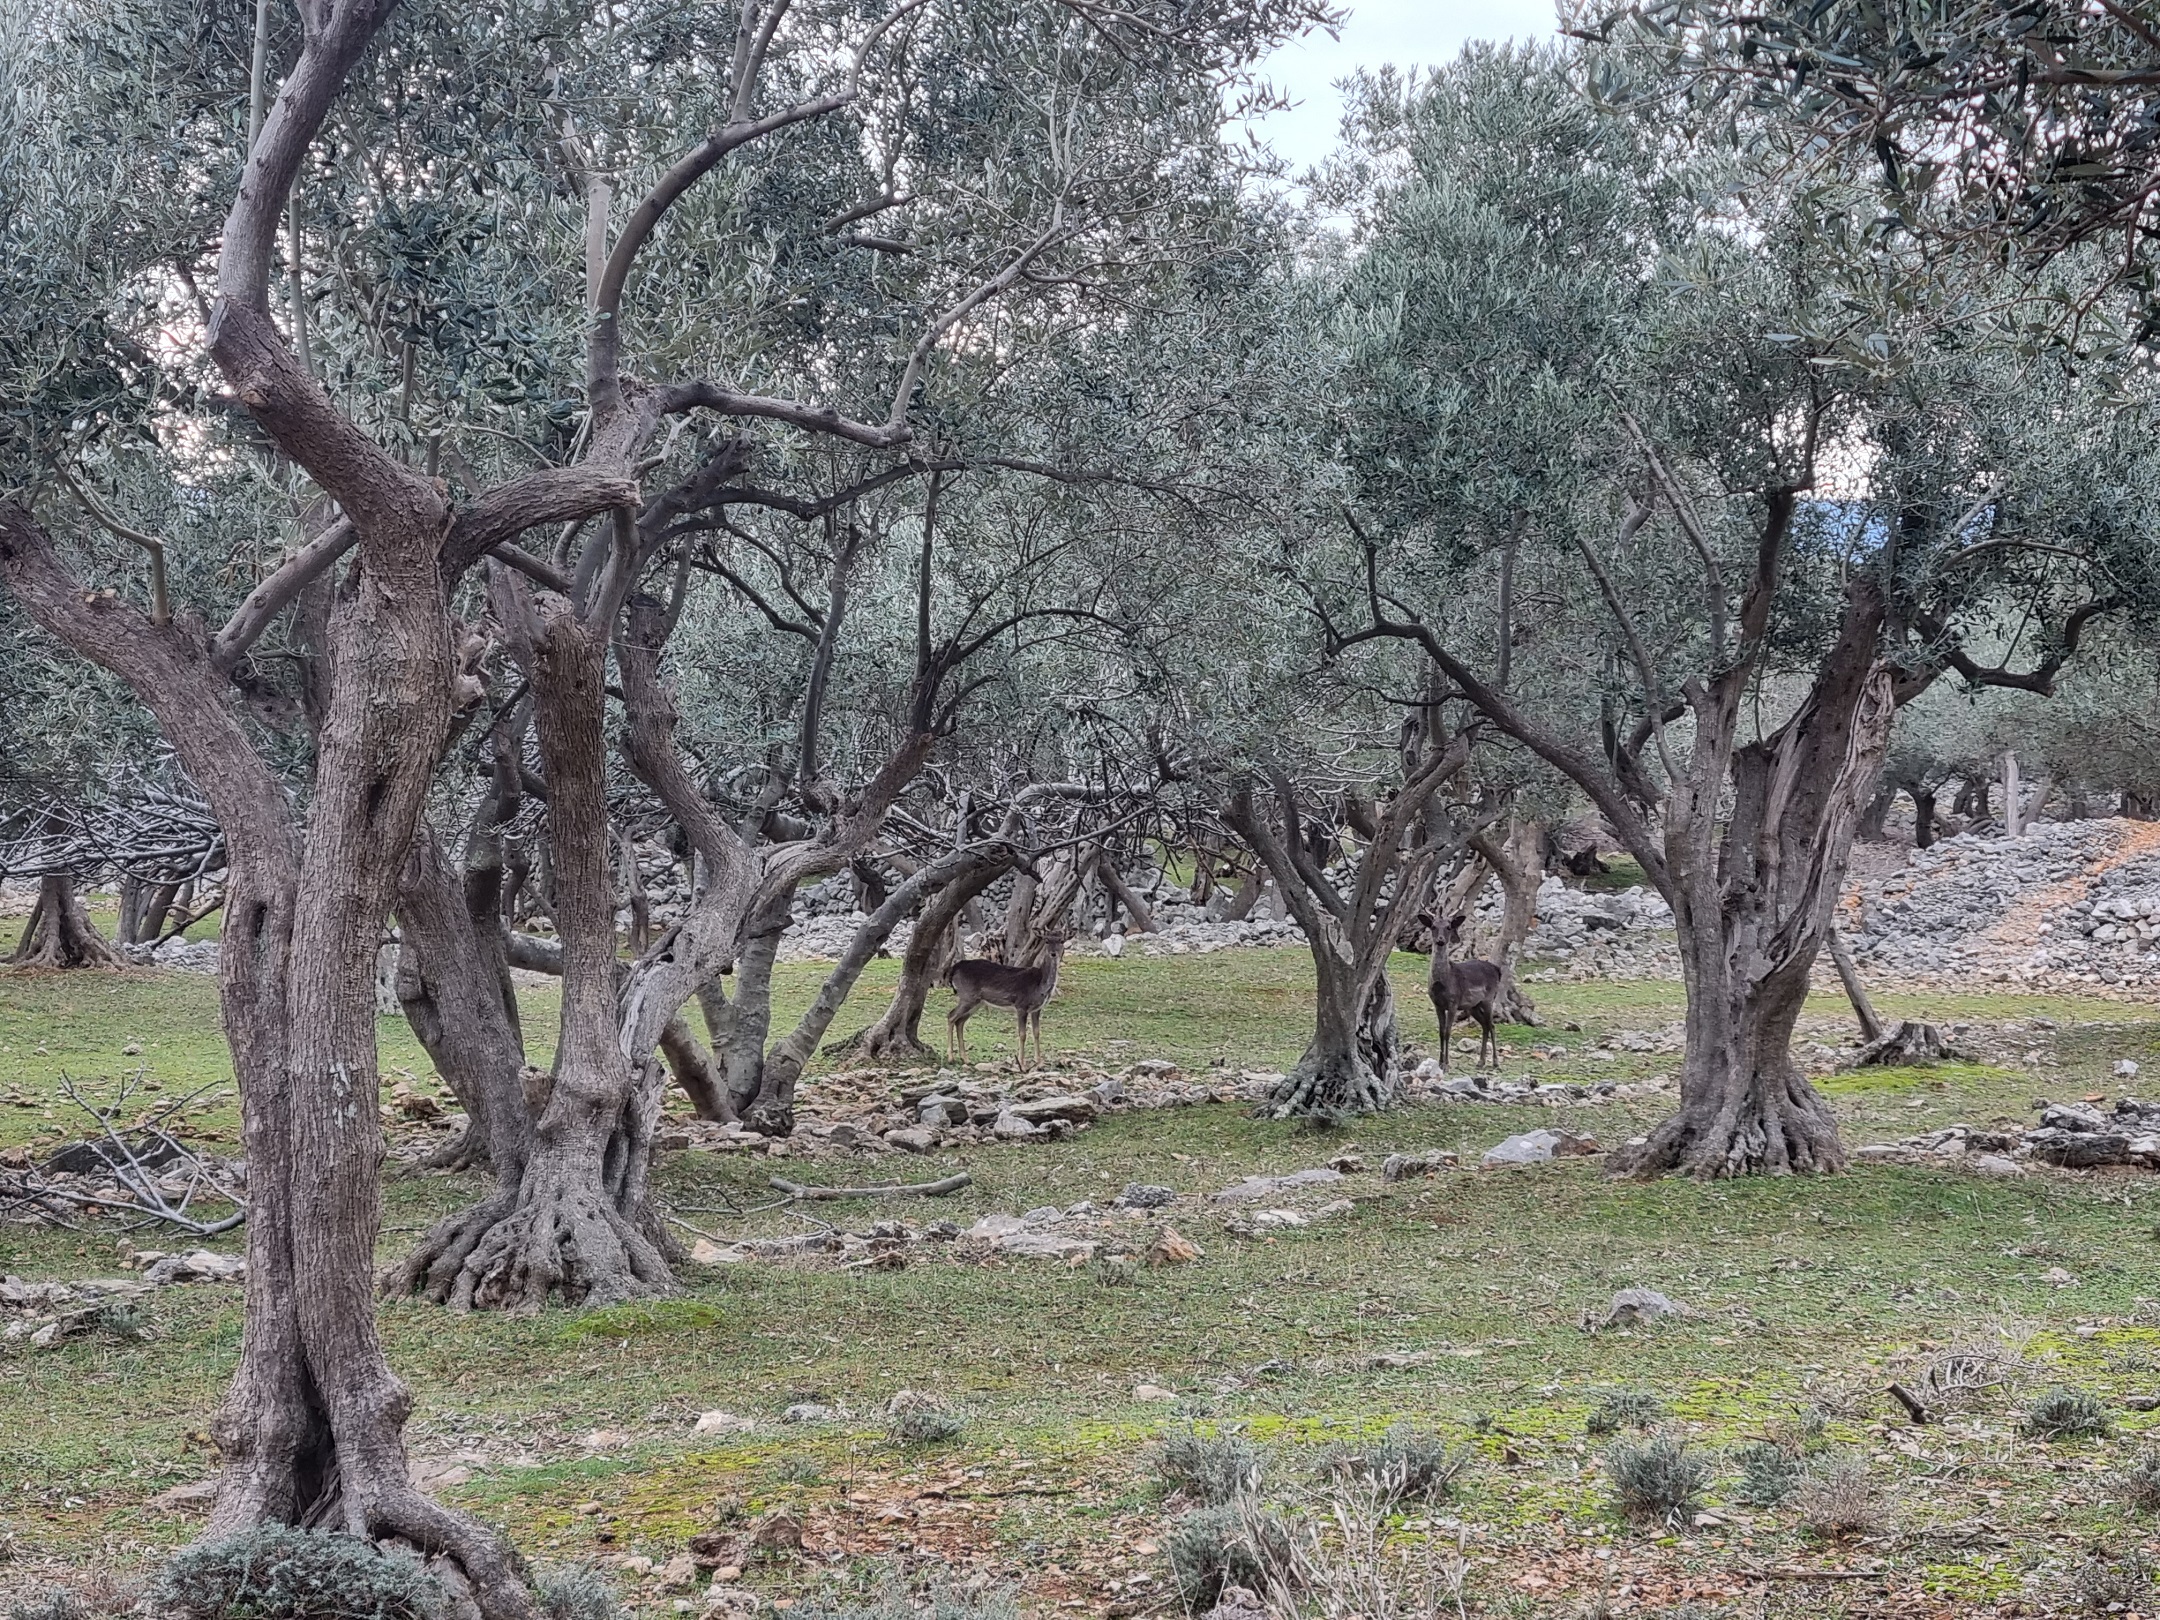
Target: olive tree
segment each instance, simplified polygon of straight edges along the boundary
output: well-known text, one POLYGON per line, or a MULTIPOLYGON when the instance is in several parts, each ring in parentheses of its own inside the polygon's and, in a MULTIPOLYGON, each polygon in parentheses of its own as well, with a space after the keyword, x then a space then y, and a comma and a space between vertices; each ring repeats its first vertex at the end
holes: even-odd
POLYGON ((1733 149, 1594 111, 1565 62, 1539 53, 1476 53, 1422 87, 1374 86, 1364 114, 1373 149, 1361 252, 1342 278, 1344 455, 1357 481, 1338 549, 1296 558, 1337 652, 1380 639, 1416 644, 1497 730, 1537 754, 1590 797, 1675 913, 1689 1012, 1680 1109, 1615 1165, 1709 1176, 1837 1169, 1845 1161, 1833 1116, 1789 1055, 1789 1041, 1899 705, 1941 677, 2046 690, 2090 623, 2144 589, 2155 482, 2139 399, 2100 411, 2095 387, 2064 364, 2027 368, 1970 333, 1946 343, 1932 308, 1903 319, 1896 258, 1880 263, 1873 293, 1837 276, 1835 196, 1793 194, 1733 149), (1452 600, 1512 550, 1518 571, 1513 621, 1472 639, 1451 622, 1452 600), (1502 686, 1496 647, 1509 648, 1513 687, 1502 686))

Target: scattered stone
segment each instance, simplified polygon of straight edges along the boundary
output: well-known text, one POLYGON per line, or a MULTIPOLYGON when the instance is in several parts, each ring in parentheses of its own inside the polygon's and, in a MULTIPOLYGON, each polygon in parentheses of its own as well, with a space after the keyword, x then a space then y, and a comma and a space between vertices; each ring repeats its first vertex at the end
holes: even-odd
POLYGON ((207 1512, 215 1500, 218 1492, 218 1484, 215 1478, 188 1482, 173 1486, 151 1498, 148 1505, 154 1510, 166 1512, 207 1512))
POLYGON ((963 1232, 964 1237, 979 1241, 994 1242, 1025 1231, 1028 1223, 1023 1217, 999 1213, 993 1213, 981 1217, 963 1232))
POLYGON ((1148 1382, 1142 1382, 1134 1387, 1134 1399, 1148 1402, 1176 1400, 1178 1396, 1174 1390, 1148 1382))
POLYGON ((1643 1325, 1670 1318, 1685 1318, 1695 1314, 1689 1307, 1655 1290, 1631 1288, 1614 1293, 1610 1302, 1608 1312, 1600 1326, 1607 1328, 1623 1325, 1643 1325))
POLYGON ((653 1573, 654 1580, 666 1590, 685 1590, 695 1583, 698 1572, 694 1559, 687 1553, 677 1555, 655 1569, 653 1573))
POLYGON ((900 1389, 889 1400, 886 1407, 888 1415, 898 1416, 917 1411, 942 1410, 945 1404, 935 1396, 927 1392, 910 1389, 900 1389))
POLYGON ((2043 1274, 2040 1281, 2057 1288, 2076 1286, 2079 1282, 2079 1278, 2061 1266, 2052 1266, 2043 1274))
POLYGON ((1049 1259, 1078 1263, 1092 1259, 1100 1247, 1095 1241, 1046 1232, 1028 1231, 1006 1236, 995 1244, 999 1252, 1017 1257, 1049 1259))
POLYGON ((627 1443, 631 1437, 624 1431, 609 1429, 600 1429, 588 1433, 580 1439, 579 1443, 585 1450, 596 1451, 614 1449, 627 1443))
POLYGON ((1072 1124, 1088 1124, 1098 1116, 1098 1106, 1091 1098, 1075 1095, 1058 1095, 1045 1098, 1014 1103, 1008 1112, 1030 1124, 1039 1126, 1053 1120, 1063 1120, 1072 1124))
POLYGON ((153 1286, 202 1281, 239 1281, 245 1279, 246 1263, 244 1257, 219 1254, 209 1250, 197 1250, 184 1254, 166 1255, 144 1270, 143 1280, 153 1286))
POLYGON ((800 1550, 803 1543, 803 1527, 800 1519, 789 1509, 781 1507, 769 1510, 753 1524, 749 1539, 753 1547, 769 1551, 785 1551, 800 1550))
POLYGON ((1393 1183, 1416 1177, 1430 1176, 1442 1170, 1457 1168, 1460 1158, 1453 1150, 1433 1150, 1420 1154, 1390 1154, 1383 1164, 1381 1174, 1384 1182, 1393 1183))
POLYGON ((458 1457, 415 1459, 410 1465, 409 1472, 412 1484, 423 1493, 431 1495, 468 1482, 474 1477, 472 1467, 464 1459, 465 1453, 458 1457))
POLYGON ((1019 1141, 1031 1139, 1043 1134, 1040 1128, 1030 1123, 1008 1108, 999 1114, 992 1127, 992 1134, 995 1139, 1003 1141, 1019 1141))
POLYGON ((694 1423, 694 1432, 703 1435, 715 1435, 753 1432, 756 1426, 754 1419, 720 1410, 711 1410, 700 1414, 694 1423))
POLYGON ((1146 1251, 1143 1258, 1150 1267, 1157 1268, 1169 1265, 1195 1263, 1204 1257, 1204 1251, 1172 1227, 1165 1226, 1146 1251))
POLYGON ((1344 1179, 1341 1171, 1330 1168, 1314 1168, 1279 1177, 1247 1176, 1237 1183, 1213 1195, 1215 1202, 1227 1204, 1250 1203, 1315 1186, 1337 1183, 1344 1179))
POLYGON ((1117 1201, 1118 1206, 1127 1209, 1148 1210, 1166 1206, 1174 1202, 1178 1195, 1173 1189, 1163 1186, 1135 1182, 1127 1184, 1117 1201))
POLYGON ((1546 1162, 1557 1157, 1597 1155, 1604 1151, 1594 1137, 1545 1128, 1506 1138, 1481 1157, 1481 1167, 1503 1167, 1546 1162))
POLYGON ((817 1402, 805 1401, 789 1405, 782 1414, 782 1421, 791 1424, 802 1424, 829 1421, 839 1416, 838 1408, 817 1402))
POLYGON ((1978 1154, 1967 1160, 1968 1168, 1978 1175, 2004 1179, 2020 1177, 2026 1173, 2024 1166, 2011 1159, 1995 1154, 1978 1154))
POLYGON ((1214 1607, 1207 1612, 1203 1620, 1269 1620, 1269 1610, 1258 1594, 1243 1586, 1227 1585, 1223 1589, 1214 1607))
POLYGON ((2114 1063, 2112 1073, 2116 1079, 2135 1079, 2141 1070, 2138 1061, 2127 1059, 2119 1059, 2114 1063))
POLYGON ((718 1244, 709 1239, 700 1237, 692 1246, 690 1257, 693 1263, 706 1266, 716 1266, 739 1263, 749 1258, 740 1246, 718 1244))
POLYGON ((919 1126, 897 1128, 886 1131, 881 1139, 891 1146, 910 1153, 926 1154, 935 1150, 940 1140, 935 1130, 919 1126))

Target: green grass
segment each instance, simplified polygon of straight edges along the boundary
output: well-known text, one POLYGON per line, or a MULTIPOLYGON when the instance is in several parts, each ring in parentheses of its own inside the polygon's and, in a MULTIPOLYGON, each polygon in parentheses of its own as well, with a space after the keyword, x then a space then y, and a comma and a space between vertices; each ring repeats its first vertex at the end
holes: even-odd
MULTIPOLYGON (((920 1251, 897 1273, 753 1264, 686 1273, 681 1298, 596 1312, 456 1318, 405 1300, 380 1309, 388 1351, 415 1393, 415 1448, 488 1458, 452 1496, 543 1556, 669 1555, 692 1533, 772 1503, 796 1505, 844 1570, 899 1546, 1024 1576, 1032 1603, 1114 1613, 1111 1583, 1161 1570, 1140 1547, 1164 1528, 1144 1443, 1172 1422, 1236 1422, 1295 1456, 1408 1419, 1478 1448, 1482 1460, 1451 1513, 1482 1529, 1473 1600, 1500 1615, 1515 1571, 1543 1563, 1559 1584, 1585 1577, 1557 1549, 1595 1545, 1674 1570, 1849 1556, 1801 1538, 1789 1513, 1761 1513, 1684 1541, 1645 1535, 1611 1516, 1582 1419, 1613 1388, 1652 1392, 1705 1445, 1734 1446, 1818 1399, 1831 1404, 1830 1438, 1865 1453, 1900 1516, 1899 1538, 1878 1547, 1911 1604, 1978 1601, 2044 1555, 2129 1531, 2102 1482, 2156 1421, 2120 1410, 2120 1397, 2160 1389, 2160 1184, 2141 1177, 1978 1179, 1951 1170, 1869 1166, 1830 1180, 1619 1184, 1580 1161, 1386 1186, 1371 1172, 1348 1179, 1355 1212, 1333 1223, 1247 1240, 1202 1207, 1174 1216, 1207 1257, 1112 1289, 1082 1269, 920 1251), (1881 1392, 1892 1376, 1914 1382, 1930 1347, 2009 1333, 2030 1362, 1968 1415, 1915 1432, 1881 1392), (2046 1447, 2013 1434, 2021 1402, 2064 1382, 2118 1402, 2119 1438, 2046 1447), (900 1387, 932 1390, 972 1415, 956 1444, 912 1450, 886 1438, 882 1404, 900 1387), (1629 1285, 1665 1290, 1699 1313, 1660 1330, 1585 1334, 1580 1325, 1629 1285), (1982 1518, 2014 1538, 2015 1555, 1946 1553, 1960 1527, 1982 1518), (783 1406, 814 1397, 854 1414, 834 1425, 780 1427, 783 1406), (717 1407, 760 1420, 749 1436, 694 1436, 695 1413, 717 1407), (883 1521, 863 1505, 953 1480, 952 1492, 883 1521), (1136 1401, 1143 1380, 1178 1391, 1177 1403, 1136 1401), (1427 1351, 1420 1365, 1373 1366, 1373 1354, 1427 1351), (599 1450, 579 1442, 597 1429, 627 1437, 599 1450)), ((0 1521, 35 1555, 87 1564, 184 1541, 198 1522, 149 1510, 147 1498, 208 1468, 202 1436, 239 1351, 239 1290, 193 1286, 155 1295, 148 1344, 87 1340, 44 1353, 0 1343, 0 1521)), ((888 1214, 956 1219, 1109 1196, 1134 1179, 1204 1194, 1245 1174, 1448 1147, 1470 1159, 1506 1133, 1556 1123, 1614 1140, 1649 1123, 1656 1108, 1431 1106, 1320 1134, 1212 1105, 1114 1117, 1059 1145, 949 1151, 910 1171, 968 1167, 974 1185, 930 1207, 821 1206, 820 1215, 855 1228, 888 1214)), ((1195 1073, 1283 1067, 1303 1044, 1310 967, 1294 950, 1073 960, 1045 1025, 1052 1054, 1107 1063, 1168 1056, 1195 1073)), ((176 974, 0 974, 0 1099, 0 1144, 60 1127, 44 1115, 58 1073, 115 1074, 138 1062, 166 1089, 227 1080, 211 980, 176 974)), ((1885 1016, 2057 1019, 2059 1067, 1890 1069, 1825 1085, 1856 1143, 1956 1119, 2028 1118, 2032 1096, 2114 1090, 2112 1060, 2160 1049, 2160 1024, 2121 1004, 2060 997, 1883 995, 1885 1016)), ((1588 1053, 1605 1034, 1670 1025, 1681 1013, 1674 984, 1535 985, 1549 1028, 1508 1031, 1507 1073, 1568 1080, 1672 1074, 1675 1056, 1588 1053)), ((746 1230, 711 1210, 763 1201, 768 1165, 743 1156, 666 1154, 657 1182, 686 1221, 746 1230)), ((0 1269, 40 1277, 110 1272, 116 1234, 0 1226, 0 1269)), ((476 1177, 393 1177, 381 1253, 391 1260, 427 1220, 477 1196, 476 1177)), ((1421 958, 1402 958, 1397 979, 1407 1033, 1430 1041, 1421 958)), ((798 1593, 824 1581, 817 1561, 753 1568, 767 1593, 798 1593)), ((879 963, 834 1029, 844 1035, 874 1014, 894 969, 879 963)), ((406 1033, 384 1021, 383 1067, 428 1073, 406 1033)), ((801 965, 780 972, 781 1015, 803 1006, 819 974, 801 965)), ((1821 996, 1808 1009, 1824 1035, 1850 1027, 1841 1000, 1821 996)), ((977 1057, 1009 1054, 1010 1036, 981 1022, 977 1057)), ((843 1161, 793 1172, 821 1180, 860 1174, 843 1161)), ((551 995, 535 992, 527 1027, 545 1029, 551 995)), ((774 1211, 760 1229, 801 1229, 774 1211)))

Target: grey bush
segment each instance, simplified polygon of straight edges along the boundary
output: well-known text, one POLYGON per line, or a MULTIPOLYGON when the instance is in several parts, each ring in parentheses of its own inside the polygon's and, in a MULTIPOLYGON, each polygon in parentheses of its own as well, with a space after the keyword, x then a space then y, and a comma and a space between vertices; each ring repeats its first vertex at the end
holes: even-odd
POLYGON ((533 1584, 537 1606, 547 1620, 616 1620, 621 1612, 619 1600, 612 1584, 598 1571, 578 1565, 555 1565, 544 1567, 536 1573, 533 1584))
POLYGON ((1356 1479, 1371 1482, 1388 1505, 1410 1500, 1437 1500, 1447 1494, 1474 1458, 1469 1448, 1451 1448, 1441 1436, 1416 1430, 1410 1424, 1395 1424, 1375 1440, 1331 1446, 1320 1458, 1320 1470, 1331 1477, 1356 1479))
POLYGON ((1661 1432, 1642 1441, 1618 1440, 1606 1449, 1604 1461, 1618 1507, 1631 1516, 1677 1524, 1694 1510, 1713 1470, 1709 1459, 1690 1453, 1683 1437, 1661 1432))
POLYGON ((968 1420, 966 1413, 940 1408, 923 1407, 911 1409, 894 1415, 886 1428, 888 1437, 896 1441, 913 1444, 930 1444, 948 1442, 958 1438, 967 1426, 968 1420))
POLYGON ((1801 1458, 1783 1446, 1768 1442, 1756 1442, 1739 1448, 1732 1456, 1740 1477, 1731 1498, 1742 1505, 1757 1508, 1775 1508, 1790 1498, 1800 1483, 1805 1468, 1801 1458))
POLYGON ((2114 1484, 2118 1495, 2133 1510, 2144 1513, 2160 1512, 2160 1449, 2148 1449, 2143 1452, 2115 1477, 2114 1484))
POLYGON ((1628 1427, 1647 1430, 1654 1427, 1664 1416, 1664 1406, 1656 1397, 1641 1391, 1623 1390, 1610 1393, 1588 1415, 1585 1426, 1587 1433, 1593 1436, 1611 1436, 1628 1427))
POLYGON ((2100 1436, 2109 1432, 2112 1425, 2107 1409, 2090 1393, 2057 1386, 2037 1398, 2027 1409, 2020 1423, 2021 1432, 2030 1437, 2052 1441, 2100 1436))
POLYGON ((445 1590, 413 1559, 383 1553, 369 1542, 344 1534, 265 1525, 185 1550, 172 1561, 149 1588, 152 1609, 175 1620, 439 1620, 448 1602, 445 1590))
POLYGON ((835 1599, 814 1599, 792 1611, 804 1620, 1020 1620, 1017 1603, 1009 1591, 998 1589, 973 1598, 941 1585, 933 1586, 926 1595, 927 1608, 920 1606, 905 1582, 896 1577, 888 1579, 875 1594, 866 1597, 835 1599))
POLYGON ((1278 1515, 1247 1500, 1231 1504, 1193 1508, 1178 1519, 1162 1542, 1176 1592, 1189 1610, 1198 1615, 1213 1607, 1226 1586, 1235 1585, 1263 1591, 1288 1579, 1294 1567, 1294 1544, 1288 1527, 1278 1515))
POLYGON ((1163 1436, 1158 1451, 1158 1471, 1168 1484, 1207 1506, 1223 1506, 1257 1490, 1264 1468, 1264 1455, 1243 1435, 1232 1431, 1206 1437, 1189 1428, 1163 1436))

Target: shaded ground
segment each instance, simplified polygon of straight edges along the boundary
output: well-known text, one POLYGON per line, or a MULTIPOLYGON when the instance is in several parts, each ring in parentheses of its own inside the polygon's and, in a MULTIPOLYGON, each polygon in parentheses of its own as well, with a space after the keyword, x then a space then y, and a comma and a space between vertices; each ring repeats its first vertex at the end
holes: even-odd
MULTIPOLYGON (((1952 1170, 1873 1166, 1824 1182, 1614 1184, 1581 1160, 1387 1186, 1370 1172, 1348 1178, 1349 1216, 1248 1240, 1188 1201, 1172 1217, 1206 1257, 1107 1287, 1094 1269, 916 1251, 902 1271, 740 1265, 688 1275, 681 1299, 609 1312, 461 1319, 403 1301, 382 1312, 393 1359, 415 1388, 414 1453, 466 1476, 444 1488, 544 1557, 667 1560, 695 1535, 786 1504, 805 1518, 804 1555, 752 1560, 745 1580, 772 1599, 864 1580, 891 1559, 1021 1582, 1033 1611, 1171 1613, 1161 1546, 1170 1519, 1149 1447, 1168 1428, 1238 1424, 1279 1450, 1278 1479, 1297 1490, 1325 1441, 1414 1420, 1477 1450, 1479 1461, 1455 1500, 1409 1513, 1403 1541, 1467 1552, 1466 1612, 1502 1615, 1640 1613, 1916 1615, 2010 1611, 2098 1547, 2122 1552, 2148 1539, 2109 1483, 2155 1420, 2123 1402, 2160 1391, 2160 1188, 2141 1176, 1980 1179, 1952 1170), (1722 1523, 1647 1530, 1615 1515, 1586 1413, 1622 1387, 1654 1394, 1699 1446, 1727 1449, 1819 1408, 1827 1442, 1866 1462, 1877 1506, 1862 1534, 1827 1541, 1801 1533, 1792 1511, 1734 1507, 1729 1463, 1707 1494, 1722 1523), (1914 1429, 1883 1390, 1893 1376, 1917 1387, 1943 1349, 1983 1343, 2004 1379, 1948 1421, 1914 1429), (2048 1445, 2014 1432, 2024 1403, 2056 1383, 2091 1391, 2111 1407, 2116 1437, 2048 1445), (934 1391, 971 1414, 957 1442, 913 1447, 887 1438, 883 1405, 900 1388, 934 1391), (1579 1324, 1630 1285, 1663 1289, 1699 1314, 1662 1327, 1586 1334, 1579 1324), (695 1415, 718 1408, 758 1422, 749 1435, 697 1436, 695 1415), (830 1423, 781 1425, 783 1407, 810 1398, 846 1409, 830 1423)), ((0 1344, 0 1514, 21 1555, 0 1576, 21 1586, 62 1569, 120 1571, 187 1538, 198 1521, 150 1499, 210 1471, 204 1424, 238 1353, 239 1289, 197 1284, 153 1296, 148 1344, 92 1338, 46 1352, 0 1344)), ((1243 1175, 1443 1146, 1474 1155, 1509 1132, 1555 1123, 1614 1139, 1649 1120, 1620 1108, 1426 1107, 1325 1137, 1209 1105, 1111 1118, 1065 1142, 874 1162, 880 1171, 967 1166, 976 1185, 910 1217, 958 1220, 1110 1196, 1130 1180, 1202 1195, 1243 1175)), ((1884 1010, 1986 1025, 1995 1062, 1830 1081, 1855 1144, 1949 1123, 2029 1118, 2033 1098, 2114 1092, 2113 1062, 2160 1057, 2160 1025, 2114 1001, 1939 994, 1883 997, 1884 1010)), ((1228 952, 1201 958, 1074 962, 1047 1022, 1050 1048, 1115 1064, 1162 1056, 1195 1073, 1283 1065, 1299 1047, 1309 970, 1298 952, 1228 952)), ((109 1075, 140 1064, 169 1089, 223 1076, 211 980, 139 973, 0 975, 0 1147, 63 1128, 47 1111, 58 1074, 109 1075)), ((1658 1051, 1592 1055, 1601 1037, 1668 1028, 1680 1012, 1676 985, 1541 985, 1550 1030, 1514 1032, 1506 1072, 1560 1080, 1647 1079, 1676 1063, 1658 1051)), ((767 1167, 745 1156, 675 1153, 660 1178, 684 1219, 735 1232, 722 1209, 761 1197, 767 1167)), ((115 1235, 2 1227, 0 1269, 33 1278, 113 1271, 115 1235)), ((383 1255, 476 1189, 466 1177, 392 1181, 383 1255)), ((384 1070, 429 1076, 403 1029, 385 1022, 384 1070)), ((1403 960, 1405 1022, 1430 1037, 1418 960, 1403 960)), ((678 1596, 625 1572, 624 1594, 663 1614, 678 1596)), ((1840 1039, 1850 1021, 1824 998, 1811 1034, 1840 1039)), ((835 1027, 854 1029, 880 1001, 874 982, 835 1027)), ((832 1205, 820 1212, 858 1226, 890 1211, 832 1205)), ((783 973, 790 1006, 808 995, 812 969, 783 973)), ((818 1180, 857 1179, 845 1162, 815 1165, 818 1180)))

